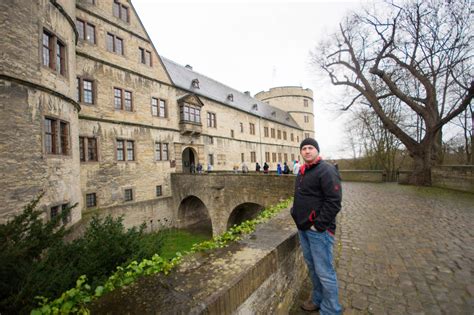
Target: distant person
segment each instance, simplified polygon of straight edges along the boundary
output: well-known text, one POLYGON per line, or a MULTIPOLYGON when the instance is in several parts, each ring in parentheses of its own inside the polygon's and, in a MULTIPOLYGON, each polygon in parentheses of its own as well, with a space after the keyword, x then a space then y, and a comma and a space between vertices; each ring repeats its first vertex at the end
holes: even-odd
POLYGON ((281 175, 282 173, 282 169, 280 163, 278 163, 277 166, 277 175, 281 175))
POLYGON ((238 164, 234 164, 233 169, 234 173, 238 173, 239 167, 239 165, 238 164))
POLYGON ((269 166, 265 161, 264 163, 263 170, 264 174, 268 174, 269 170, 269 166))
POLYGON ((198 174, 202 174, 202 170, 203 168, 202 164, 198 162, 197 167, 196 166, 197 172, 198 174))
POLYGON ((256 163, 256 172, 260 172, 261 168, 260 164, 257 162, 256 163))
POLYGON ((249 171, 248 167, 244 161, 242 164, 242 173, 248 173, 249 171))
POLYGON ((212 169, 213 168, 211 163, 208 163, 207 166, 207 172, 210 173, 211 173, 212 169))
POLYGON ((293 173, 294 175, 298 175, 300 169, 300 165, 298 160, 295 160, 294 162, 293 169, 293 173))
POLYGON ((286 162, 284 162, 283 170, 283 174, 289 174, 290 172, 289 168, 286 162))
POLYGON ((294 203, 290 213, 296 224, 304 259, 307 265, 313 288, 309 299, 302 304, 301 308, 306 311, 315 311, 320 310, 320 314, 342 314, 342 308, 339 302, 337 277, 333 262, 333 250, 336 227, 336 217, 341 208, 342 195, 341 180, 338 172, 331 164, 323 161, 319 155, 319 146, 315 139, 307 138, 300 143, 300 152, 305 162, 301 167, 295 183, 294 203))

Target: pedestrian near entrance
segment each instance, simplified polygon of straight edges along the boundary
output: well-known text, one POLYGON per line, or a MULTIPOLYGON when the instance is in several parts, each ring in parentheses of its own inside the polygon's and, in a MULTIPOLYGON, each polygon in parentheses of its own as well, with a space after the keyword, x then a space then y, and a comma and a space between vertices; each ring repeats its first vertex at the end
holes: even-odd
POLYGON ((300 143, 300 152, 304 162, 301 166, 296 179, 294 201, 291 214, 296 224, 304 258, 307 265, 313 288, 310 297, 301 307, 304 311, 313 311, 320 310, 320 315, 342 314, 342 308, 339 302, 337 278, 333 263, 333 249, 336 226, 336 216, 341 208, 342 194, 340 177, 336 169, 330 164, 322 160, 319 154, 319 146, 316 140, 312 138, 307 138, 300 143))
POLYGON ((260 172, 261 167, 259 163, 257 161, 256 163, 256 172, 260 172))
POLYGON ((264 174, 268 174, 269 170, 269 166, 265 161, 263 166, 264 174))

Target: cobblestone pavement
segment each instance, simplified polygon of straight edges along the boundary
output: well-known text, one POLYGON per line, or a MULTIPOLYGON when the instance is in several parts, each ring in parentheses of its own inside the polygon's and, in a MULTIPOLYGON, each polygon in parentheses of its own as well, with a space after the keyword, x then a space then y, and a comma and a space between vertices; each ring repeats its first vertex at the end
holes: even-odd
MULTIPOLYGON (((343 209, 338 216, 338 228, 334 253, 340 289, 340 299, 347 315, 352 314, 474 314, 474 195, 435 188, 422 188, 392 184, 344 183, 343 209)), ((309 280, 305 282, 301 290, 299 298, 293 306, 290 314, 309 314, 299 309, 300 303, 307 298, 310 288, 309 280)))

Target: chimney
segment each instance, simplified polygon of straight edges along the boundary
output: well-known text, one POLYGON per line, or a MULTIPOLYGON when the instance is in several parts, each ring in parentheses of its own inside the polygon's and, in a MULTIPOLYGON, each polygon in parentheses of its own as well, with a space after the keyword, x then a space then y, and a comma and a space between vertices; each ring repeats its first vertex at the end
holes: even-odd
POLYGON ((250 97, 251 95, 250 96, 250 91, 246 91, 243 93, 250 97))
POLYGON ((192 66, 188 64, 185 66, 186 69, 193 70, 192 66))

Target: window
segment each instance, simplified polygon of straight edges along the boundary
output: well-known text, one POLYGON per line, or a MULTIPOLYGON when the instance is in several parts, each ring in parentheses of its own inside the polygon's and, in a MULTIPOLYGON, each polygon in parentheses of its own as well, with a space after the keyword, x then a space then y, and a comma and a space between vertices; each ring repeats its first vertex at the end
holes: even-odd
POLYGON ((310 137, 310 133, 305 133, 305 138, 309 138, 310 137))
POLYGON ((291 161, 295 161, 295 156, 292 152, 291 157, 291 161))
POLYGON ((162 196, 162 187, 163 186, 159 185, 157 186, 156 187, 156 195, 157 197, 162 196))
POLYGON ((208 112, 207 115, 207 126, 209 127, 216 128, 216 114, 214 113, 208 112))
POLYGON ((117 148, 116 146, 117 154, 117 160, 120 161, 133 161, 135 157, 134 150, 134 141, 128 140, 117 140, 117 148))
POLYGON ((243 123, 241 121, 240 126, 240 130, 242 134, 244 131, 243 123))
POLYGON ((69 155, 69 123, 61 120, 45 117, 44 124, 44 136, 45 152, 48 154, 65 155, 69 155))
POLYGON ((181 121, 197 123, 199 124, 201 123, 200 112, 200 107, 191 104, 185 103, 183 103, 180 109, 181 121))
POLYGON ((304 107, 308 107, 308 100, 306 99, 304 99, 304 107))
POLYGON ((256 161, 256 153, 257 152, 254 151, 250 152, 251 160, 252 163, 255 163, 256 161))
POLYGON ((129 188, 128 189, 124 189, 124 201, 133 201, 133 189, 129 188))
POLYGON ((244 162, 245 160, 245 154, 243 153, 241 153, 241 162, 244 162))
POLYGON ((309 117, 306 115, 304 115, 304 122, 307 123, 309 122, 309 117))
POLYGON ((169 159, 168 148, 168 143, 163 143, 155 142, 155 160, 158 161, 165 161, 169 159))
POLYGON ((213 154, 208 154, 208 163, 213 166, 214 164, 213 154))
MULTIPOLYGON (((68 203, 65 203, 65 204, 54 206, 50 208, 50 219, 52 219, 58 216, 58 215, 62 215, 62 213, 69 210, 70 212, 70 208, 68 203)), ((62 223, 65 224, 69 223, 71 220, 71 214, 69 211, 68 215, 64 216, 62 219, 62 223)))
POLYGON ((96 193, 88 193, 90 194, 86 194, 86 207, 89 208, 96 207, 97 204, 96 193))
POLYGON ((231 136, 231 138, 234 138, 234 130, 230 130, 231 136))
POLYGON ((95 98, 95 92, 94 81, 92 80, 86 79, 79 77, 77 77, 77 101, 82 103, 89 104, 94 104, 95 98))
POLYGON ((81 162, 92 161, 98 161, 97 146, 97 140, 96 138, 88 137, 79 137, 80 159, 81 162))
POLYGON ((62 75, 66 75, 66 49, 64 44, 53 34, 45 30, 43 31, 42 50, 42 62, 43 66, 47 67, 53 70, 62 75))
POLYGON ((115 35, 110 33, 107 33, 106 39, 107 45, 107 49, 109 52, 113 52, 119 54, 119 55, 123 55, 123 40, 115 35))
POLYGON ((166 103, 164 100, 155 98, 152 98, 151 104, 152 108, 152 114, 153 116, 165 118, 167 115, 166 103))
POLYGON ((94 45, 96 41, 95 38, 96 38, 95 33, 95 26, 87 22, 81 21, 83 20, 76 19, 76 28, 78 32, 79 36, 79 40, 85 40, 90 43, 94 45))
POLYGON ((268 127, 264 127, 264 135, 265 137, 269 137, 269 131, 268 127))
POLYGON ((294 141, 294 135, 292 132, 290 135, 290 140, 293 141, 294 141))
POLYGON ((270 162, 270 152, 265 152, 265 162, 270 162))
POLYGON ((114 1, 113 6, 113 15, 118 18, 128 23, 129 21, 129 11, 127 6, 120 4, 120 2, 116 1, 114 1))
POLYGON ((199 89, 200 88, 199 84, 199 80, 197 79, 193 79, 192 82, 192 87, 195 88, 199 89))
POLYGON ((132 92, 118 88, 114 88, 114 105, 115 109, 129 111, 131 112, 133 110, 132 93, 132 92))
POLYGON ((275 162, 273 163, 277 162, 276 153, 274 152, 272 152, 272 162, 275 162))
POLYGON ((278 153, 278 162, 282 162, 282 154, 280 153, 278 153))
POLYGON ((298 135, 297 137, 297 142, 299 143, 300 142, 299 137, 298 135))
POLYGON ((275 129, 273 128, 271 128, 271 138, 275 138, 275 129))
POLYGON ((151 67, 152 66, 151 53, 151 52, 145 49, 140 47, 139 49, 140 53, 140 62, 143 64, 147 65, 151 67))
POLYGON ((249 123, 250 133, 251 135, 255 135, 255 124, 251 123, 249 123))
POLYGON ((285 131, 283 131, 283 140, 287 140, 287 132, 285 131))
POLYGON ((288 154, 286 153, 284 153, 284 162, 288 162, 288 154))
POLYGON ((281 139, 281 130, 277 130, 277 138, 280 139, 281 139))
POLYGON ((206 137, 208 138, 208 144, 214 144, 214 143, 213 139, 215 139, 211 136, 206 137))

